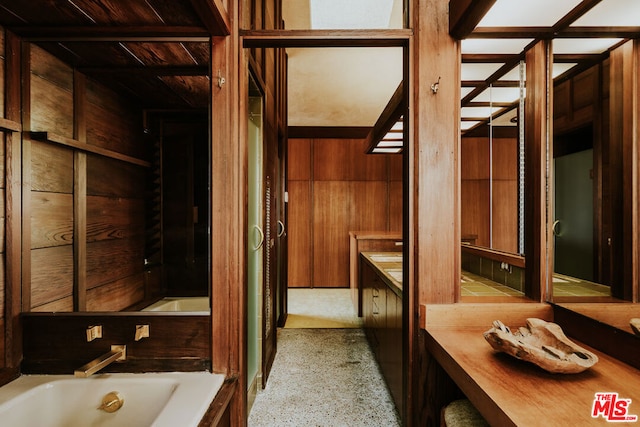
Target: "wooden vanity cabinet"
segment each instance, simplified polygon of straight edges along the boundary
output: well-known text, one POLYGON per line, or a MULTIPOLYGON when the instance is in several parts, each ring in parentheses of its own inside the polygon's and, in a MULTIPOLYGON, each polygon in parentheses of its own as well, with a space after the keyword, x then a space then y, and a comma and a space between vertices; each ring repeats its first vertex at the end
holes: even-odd
POLYGON ((395 285, 388 283, 383 273, 365 257, 361 255, 360 270, 360 282, 362 293, 363 325, 370 346, 393 398, 398 412, 403 414, 402 358, 402 293, 395 285))

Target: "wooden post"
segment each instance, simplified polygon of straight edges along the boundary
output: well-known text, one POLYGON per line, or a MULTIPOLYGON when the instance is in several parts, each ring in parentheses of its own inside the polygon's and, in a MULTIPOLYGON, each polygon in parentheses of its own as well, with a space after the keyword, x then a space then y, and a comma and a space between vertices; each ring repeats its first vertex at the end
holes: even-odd
MULTIPOLYGON (((22 242, 21 225, 22 218, 21 138, 19 133, 7 133, 5 137, 5 244, 5 332, 5 355, 4 366, 12 368, 19 368, 22 353, 22 334, 18 320, 22 308, 21 303, 22 278, 21 261, 22 242)), ((20 123, 21 117, 21 41, 17 36, 6 30, 5 35, 5 115, 7 119, 20 123)))
MULTIPOLYGON (((74 153, 73 173, 74 223, 73 243, 74 257, 74 288, 73 292, 74 306, 74 311, 86 311, 87 307, 86 293, 87 289, 86 271, 87 249, 87 200, 86 196, 87 190, 87 154, 77 149, 74 153)), ((74 138, 80 142, 86 143, 86 76, 74 70, 74 138)))
POLYGON ((228 37, 211 37, 211 52, 211 213, 212 217, 211 234, 211 304, 211 335, 212 371, 238 378, 239 386, 235 389, 232 405, 232 420, 238 420, 238 425, 245 425, 247 417, 246 392, 246 277, 245 265, 246 249, 246 168, 247 161, 246 138, 241 133, 243 129, 240 112, 243 106, 243 97, 247 96, 242 77, 244 72, 238 25, 238 6, 236 2, 229 4, 228 14, 233 27, 228 37))
POLYGON ((612 213, 617 215, 622 211, 622 221, 612 221, 612 240, 611 245, 612 275, 611 292, 614 297, 638 303, 638 287, 640 260, 640 250, 638 246, 639 219, 638 146, 639 132, 638 125, 640 117, 640 93, 639 84, 640 72, 638 68, 640 60, 638 41, 630 41, 611 52, 610 61, 610 168, 610 179, 612 190, 612 213))
POLYGON ((459 158, 460 136, 460 45, 449 34, 449 0, 444 0, 412 1, 410 14, 413 18, 414 35, 409 57, 408 94, 413 97, 409 102, 410 143, 405 156, 405 206, 404 243, 405 268, 409 269, 404 278, 407 283, 403 288, 407 295, 403 308, 405 333, 408 338, 406 365, 406 402, 403 422, 407 425, 424 425, 426 412, 437 410, 429 407, 436 385, 430 390, 424 390, 425 383, 430 384, 432 371, 422 372, 421 361, 429 358, 419 340, 418 311, 419 304, 453 303, 459 299, 460 279, 460 173, 459 158), (436 90, 431 89, 438 82, 436 90))
POLYGON ((527 96, 525 102, 525 243, 526 268, 525 273, 525 295, 536 301, 545 301, 547 296, 547 283, 550 284, 553 263, 549 261, 553 253, 548 242, 549 228, 547 221, 547 185, 551 189, 552 176, 547 177, 547 158, 552 159, 551 128, 549 121, 552 116, 552 95, 549 89, 551 48, 550 41, 542 40, 526 52, 526 66, 527 96))

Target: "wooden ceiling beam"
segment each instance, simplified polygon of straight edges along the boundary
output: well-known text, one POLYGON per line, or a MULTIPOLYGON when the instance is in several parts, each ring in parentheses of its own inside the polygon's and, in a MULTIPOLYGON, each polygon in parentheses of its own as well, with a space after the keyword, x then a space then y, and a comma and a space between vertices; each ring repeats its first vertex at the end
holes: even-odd
POLYGON ((496 63, 512 61, 519 61, 520 59, 524 59, 524 54, 462 54, 461 59, 462 63, 496 63))
POLYGON ((34 42, 208 42, 210 38, 208 31, 202 27, 186 26, 27 26, 23 27, 19 26, 10 29, 27 41, 34 42))
POLYGON ((578 19, 589 11, 602 0, 584 0, 575 7, 561 19, 552 27, 555 32, 560 32, 565 30, 578 19))
POLYGON ((477 25, 494 4, 496 0, 451 0, 449 3, 449 32, 451 36, 459 40, 465 39, 473 32, 477 25))
POLYGON ((397 88, 373 127, 367 137, 367 153, 372 153, 379 141, 383 139, 396 122, 398 122, 403 115, 406 109, 406 104, 404 96, 404 84, 402 81, 397 88))
POLYGON ((257 48, 332 47, 402 47, 406 45, 413 31, 409 29, 396 29, 394 30, 277 30, 245 30, 240 32, 243 42, 243 48, 257 48))
POLYGON ((229 16, 222 3, 221 0, 191 0, 192 5, 202 22, 207 28, 210 34, 214 36, 227 36, 231 34, 231 25, 229 16))
POLYGON ((484 27, 475 29, 468 37, 470 39, 498 39, 521 38, 543 39, 562 38, 634 38, 640 36, 640 27, 569 27, 560 31, 549 27, 484 27))

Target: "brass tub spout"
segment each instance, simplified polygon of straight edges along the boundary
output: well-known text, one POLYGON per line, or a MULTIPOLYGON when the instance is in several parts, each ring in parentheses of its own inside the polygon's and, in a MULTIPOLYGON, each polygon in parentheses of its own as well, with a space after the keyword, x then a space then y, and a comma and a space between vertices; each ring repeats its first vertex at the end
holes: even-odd
POLYGON ((79 377, 88 377, 114 362, 117 361, 124 361, 126 358, 126 345, 111 345, 111 351, 91 361, 74 371, 74 376, 79 377))

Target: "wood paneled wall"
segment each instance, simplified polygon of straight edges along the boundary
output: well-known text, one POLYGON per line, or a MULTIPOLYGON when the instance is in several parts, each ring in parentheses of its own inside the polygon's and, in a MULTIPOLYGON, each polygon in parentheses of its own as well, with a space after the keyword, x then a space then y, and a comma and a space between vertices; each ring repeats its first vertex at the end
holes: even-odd
POLYGON ((22 297, 23 311, 115 311, 124 309, 144 299, 145 173, 145 148, 142 137, 141 116, 126 100, 83 76, 35 45, 23 47, 23 73, 28 72, 28 79, 23 78, 22 96, 23 108, 23 171, 23 293, 22 297), (119 156, 128 156, 133 162, 94 153, 90 150, 99 150, 119 156), (91 148, 87 152, 81 148, 85 144, 91 148))
POLYGON ((289 139, 288 146, 289 266, 288 273, 288 287, 349 287, 349 231, 400 231, 402 220, 402 157, 398 155, 365 155, 366 141, 362 139, 289 139))
POLYGON ((461 143, 461 235, 477 235, 476 245, 514 253, 518 253, 518 184, 517 179, 518 155, 517 138, 493 138, 477 137, 475 138, 462 138, 461 143), (492 156, 493 162, 489 161, 492 156))

